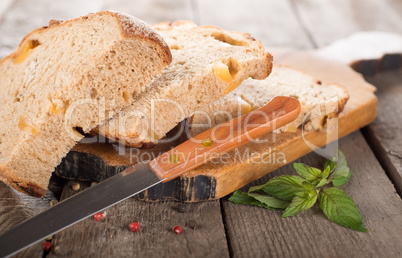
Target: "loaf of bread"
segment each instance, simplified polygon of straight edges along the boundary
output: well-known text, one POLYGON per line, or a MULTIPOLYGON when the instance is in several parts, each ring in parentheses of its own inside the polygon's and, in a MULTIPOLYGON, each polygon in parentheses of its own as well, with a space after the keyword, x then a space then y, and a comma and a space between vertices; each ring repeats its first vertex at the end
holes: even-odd
POLYGON ((52 172, 69 150, 83 137, 82 133, 88 132, 127 106, 142 93, 155 77, 161 74, 163 68, 171 62, 171 54, 168 46, 159 34, 147 24, 131 16, 117 12, 104 11, 63 22, 52 20, 49 25, 32 31, 21 42, 17 51, 0 61, 0 93, 2 105, 0 116, 0 179, 4 182, 23 192, 36 196, 44 196, 52 172))
POLYGON ((303 125, 305 130, 319 130, 325 128, 329 119, 336 117, 343 109, 349 97, 347 90, 343 87, 335 84, 330 84, 324 85, 318 80, 308 75, 288 67, 276 65, 268 78, 264 80, 257 80, 249 79, 244 81, 233 91, 221 99, 209 105, 207 105, 194 114, 191 125, 190 136, 192 137, 210 128, 240 116, 263 106, 276 96, 287 96, 297 98, 301 104, 301 112, 298 118, 294 121, 276 130, 277 133, 284 132, 294 132, 299 126, 303 125))
POLYGON ((251 77, 255 79, 265 79, 271 71, 272 65, 272 57, 264 48, 259 40, 257 41, 245 33, 231 32, 212 26, 197 26, 193 23, 188 21, 179 21, 172 24, 168 23, 161 23, 154 26, 167 42, 172 52, 173 61, 153 83, 143 93, 136 96, 132 104, 109 122, 99 128, 99 133, 124 145, 138 147, 144 144, 155 144, 169 131, 193 112, 208 104, 219 99, 234 89, 245 79, 251 77))

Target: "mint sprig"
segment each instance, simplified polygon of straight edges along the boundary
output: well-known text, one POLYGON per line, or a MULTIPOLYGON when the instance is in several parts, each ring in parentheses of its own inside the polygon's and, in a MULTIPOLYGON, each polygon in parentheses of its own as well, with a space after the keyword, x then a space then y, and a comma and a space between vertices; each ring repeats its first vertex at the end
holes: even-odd
POLYGON ((316 203, 318 195, 317 194, 316 187, 310 183, 308 182, 303 182, 303 187, 305 191, 296 194, 289 206, 286 209, 282 216, 283 217, 289 217, 297 214, 310 208, 316 203))
POLYGON ((321 178, 322 172, 321 170, 307 165, 302 163, 294 163, 293 166, 299 175, 309 182, 312 183, 319 181, 321 178))
POLYGON ((249 204, 259 206, 268 209, 276 210, 280 210, 284 209, 289 206, 290 202, 288 201, 281 200, 274 197, 269 196, 256 193, 244 193, 240 191, 236 191, 230 198, 230 201, 236 204, 249 204))
MULTIPOLYGON (((278 177, 272 179, 259 189, 269 195, 275 197, 279 199, 291 201, 298 193, 305 191, 302 185, 303 181, 304 181, 301 177, 297 176, 291 176, 286 175, 278 177)), ((252 190, 255 191, 255 189, 252 190)))
POLYGON ((350 196, 337 187, 346 183, 350 178, 352 173, 347 165, 346 158, 342 152, 338 150, 337 156, 325 162, 322 170, 307 165, 302 163, 294 163, 293 166, 299 175, 286 175, 273 178, 265 184, 257 186, 250 187, 247 193, 236 191, 229 199, 232 203, 254 205, 268 209, 275 210, 286 210, 281 217, 288 217, 293 216, 310 208, 318 201, 321 209, 330 220, 342 226, 350 228, 357 231, 367 232, 367 228, 363 225, 361 214, 350 196))
POLYGON ((342 226, 351 228, 351 229, 363 232, 367 232, 367 229, 363 223, 361 215, 351 197, 350 197, 342 190, 336 187, 332 187, 323 190, 320 195, 320 206, 323 211, 328 218, 332 221, 342 226))
POLYGON ((332 171, 331 176, 330 174, 330 179, 335 187, 341 186, 342 185, 346 183, 350 178, 352 174, 350 170, 347 165, 346 159, 344 155, 340 150, 338 153, 338 159, 335 161, 334 157, 329 163, 327 166, 331 167, 332 171))

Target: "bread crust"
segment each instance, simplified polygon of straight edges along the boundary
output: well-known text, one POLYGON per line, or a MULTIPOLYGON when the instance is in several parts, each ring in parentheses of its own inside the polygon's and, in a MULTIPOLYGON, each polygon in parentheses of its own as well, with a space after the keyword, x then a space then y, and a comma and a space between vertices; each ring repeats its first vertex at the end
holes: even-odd
POLYGON ((18 191, 38 198, 43 196, 45 195, 47 190, 32 182, 25 182, 20 180, 14 176, 14 175, 6 164, 4 164, 0 166, 0 181, 4 182, 18 191))
POLYGON ((152 44, 158 46, 160 50, 158 53, 164 58, 162 58, 165 65, 170 64, 172 60, 172 56, 168 45, 158 33, 153 29, 149 26, 145 26, 145 22, 142 21, 132 16, 120 12, 110 11, 101 11, 96 13, 92 13, 76 18, 65 21, 59 20, 50 20, 48 26, 43 26, 39 28, 33 30, 26 35, 21 41, 16 51, 12 53, 0 60, 0 66, 6 59, 12 59, 19 55, 22 50, 24 45, 29 38, 33 35, 41 33, 45 33, 51 29, 63 27, 75 22, 82 20, 88 19, 89 17, 94 18, 105 15, 114 17, 120 25, 120 29, 122 37, 129 39, 140 39, 148 41, 152 44))
MULTIPOLYGON (((167 21, 158 23, 151 26, 154 28, 160 30, 170 30, 177 26, 183 26, 198 27, 193 21, 189 20, 178 20, 172 23, 167 21)), ((262 80, 269 76, 272 71, 273 65, 273 56, 268 52, 266 52, 265 55, 264 65, 267 66, 265 73, 256 73, 254 79, 262 80)), ((243 39, 247 39, 250 43, 251 42, 257 43, 259 48, 264 49, 264 47, 261 41, 256 39, 249 34, 251 33, 233 31, 229 31, 230 33, 240 35, 243 39)), ((224 33, 227 31, 219 27, 212 25, 203 25, 198 28, 202 28, 214 30, 224 33)))
POLYGON ((172 61, 172 56, 168 45, 158 33, 154 30, 149 28, 149 26, 144 26, 146 23, 131 16, 119 12, 103 11, 97 14, 113 14, 117 19, 120 22, 122 35, 128 38, 141 38, 148 41, 152 41, 158 45, 162 50, 160 53, 163 57, 164 64, 169 65, 172 61), (140 24, 143 29, 139 31, 138 28, 140 24))
MULTIPOLYGON (((54 33, 54 30, 62 29, 73 24, 80 24, 84 20, 94 21, 105 20, 113 23, 113 26, 118 42, 134 41, 135 40, 140 41, 146 46, 151 48, 158 60, 158 69, 162 70, 167 65, 172 61, 172 56, 169 47, 162 37, 157 32, 144 22, 132 16, 122 13, 110 11, 102 11, 94 14, 93 13, 73 19, 65 21, 55 20, 51 20, 48 25, 36 29, 27 34, 21 41, 16 51, 3 58, 0 62, 0 66, 5 65, 12 64, 13 60, 21 54, 25 54, 21 51, 26 51, 26 44, 31 44, 36 37, 43 36, 44 33, 54 33), (120 31, 116 31, 119 27, 120 31), (112 17, 107 18, 103 16, 112 17), (121 37, 118 36, 120 33, 121 37)), ((24 173, 30 172, 28 166, 26 171, 23 169, 16 169, 14 162, 21 158, 14 149, 20 145, 16 144, 11 149, 17 154, 7 155, 3 154, 6 160, 0 166, 0 180, 11 186, 21 192, 37 197, 45 195, 47 187, 42 182, 31 180, 25 176, 20 176, 24 173)), ((67 152, 72 146, 72 144, 64 146, 64 156, 67 152)), ((51 170, 49 169, 49 174, 42 177, 47 180, 50 176, 51 170)), ((52 161, 48 163, 53 165, 52 161)), ((22 130, 21 128, 15 128, 22 130)), ((60 158, 57 155, 55 157, 60 158)))
MULTIPOLYGON (((158 23, 152 26, 164 36, 166 41, 171 44, 174 60, 170 66, 166 67, 164 73, 152 83, 150 88, 159 88, 162 84, 161 91, 145 92, 139 95, 138 101, 134 102, 131 107, 124 110, 128 114, 135 114, 136 110, 145 110, 145 118, 150 118, 148 114, 150 99, 167 99, 180 104, 185 113, 192 112, 218 99, 225 94, 216 89, 223 89, 221 83, 217 80, 212 67, 216 64, 223 61, 228 64, 233 60, 236 66, 242 69, 234 68, 237 83, 250 77, 256 79, 264 79, 272 72, 272 55, 265 49, 260 41, 256 40, 248 33, 228 31, 212 25, 198 26, 193 22, 188 20, 181 20, 173 22, 164 22, 158 23), (197 53, 206 53, 210 63, 200 67, 192 60, 198 60, 197 53), (178 98, 179 94, 186 95, 189 100, 192 93, 196 98, 192 100, 201 104, 190 104, 178 98), (192 78, 181 77, 176 80, 176 68, 184 74, 190 74, 192 78), (190 90, 186 91, 187 88, 201 88, 200 92, 190 90), (197 40, 203 37, 208 38, 207 42, 197 40), (209 93, 215 90, 214 94, 209 93), (199 82, 205 80, 203 84, 199 82), (182 86, 177 87, 178 83, 182 86)), ((147 136, 141 138, 141 132, 136 124, 131 124, 121 131, 114 123, 127 119, 131 115, 125 115, 121 112, 117 117, 110 119, 112 125, 103 125, 93 131, 115 141, 130 147, 140 147, 144 144, 152 142, 154 144, 178 123, 182 120, 172 116, 167 120, 155 122, 159 124, 164 124, 164 129, 157 129, 158 133, 153 133, 158 139, 147 136)), ((157 112, 159 117, 169 117, 167 109, 160 108, 157 112)))

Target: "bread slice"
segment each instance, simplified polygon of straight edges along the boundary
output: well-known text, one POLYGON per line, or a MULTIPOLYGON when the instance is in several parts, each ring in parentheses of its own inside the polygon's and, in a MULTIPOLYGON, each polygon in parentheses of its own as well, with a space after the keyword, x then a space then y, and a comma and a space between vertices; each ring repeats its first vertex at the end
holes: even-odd
POLYGON ((267 77, 271 71, 272 65, 272 57, 264 48, 261 43, 245 33, 231 32, 212 26, 197 26, 191 21, 179 21, 172 24, 168 23, 161 23, 154 26, 167 42, 172 52, 173 60, 171 64, 165 68, 161 76, 156 79, 147 90, 137 96, 131 106, 99 128, 100 134, 128 146, 140 147, 144 144, 156 143, 181 121, 185 119, 189 114, 207 104, 219 99, 235 88, 246 78, 263 79, 267 77))
POLYGON ((17 51, 0 61, 0 92, 2 107, 0 114, 0 179, 20 191, 40 197, 45 194, 50 176, 54 168, 82 136, 78 131, 88 132, 106 120, 109 116, 132 103, 133 95, 139 95, 151 82, 171 61, 171 53, 166 43, 149 25, 129 15, 107 11, 103 11, 63 22, 52 20, 49 25, 32 31, 21 42, 17 51))
POLYGON ((276 96, 287 96, 297 98, 301 104, 301 112, 298 118, 294 121, 276 130, 277 133, 284 132, 295 132, 298 127, 303 124, 305 130, 319 130, 325 128, 329 119, 337 116, 343 109, 349 97, 347 90, 343 87, 335 84, 331 84, 323 85, 320 81, 315 79, 308 75, 288 67, 277 65, 274 68, 270 76, 264 80, 254 80, 250 79, 243 81, 239 87, 221 99, 211 104, 204 107, 193 116, 190 132, 190 136, 192 137, 210 128, 240 116, 258 108, 263 106, 276 96))

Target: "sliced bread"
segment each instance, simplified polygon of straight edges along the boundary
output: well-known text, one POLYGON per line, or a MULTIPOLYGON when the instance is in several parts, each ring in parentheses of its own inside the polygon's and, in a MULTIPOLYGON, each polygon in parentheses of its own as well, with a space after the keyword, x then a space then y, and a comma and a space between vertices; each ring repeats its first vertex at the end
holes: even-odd
POLYGON ((3 105, 0 114, 0 179, 20 191, 40 197, 45 194, 51 173, 65 155, 83 135, 77 132, 87 132, 104 122, 107 118, 130 104, 134 96, 140 95, 156 76, 160 75, 163 68, 171 62, 171 54, 167 44, 149 25, 131 16, 117 12, 103 11, 63 22, 52 20, 49 25, 32 31, 21 42, 17 51, 0 61, 0 97, 3 105))
POLYGON ((271 71, 272 65, 272 57, 264 48, 261 43, 245 33, 231 32, 212 26, 197 26, 191 21, 179 21, 172 24, 168 23, 161 23, 154 26, 167 42, 172 52, 173 61, 153 83, 143 93, 136 96, 132 104, 118 115, 98 129, 98 133, 127 146, 139 147, 145 144, 154 144, 181 121, 187 118, 189 114, 207 104, 217 100, 238 86, 241 81, 250 77, 257 79, 265 79, 271 71))
POLYGON ((282 132, 294 132, 302 123, 305 130, 319 130, 325 127, 329 119, 337 116, 343 109, 349 97, 347 90, 343 87, 335 84, 328 84, 324 85, 318 80, 302 72, 300 72, 288 67, 277 65, 274 68, 270 76, 264 80, 255 80, 249 79, 242 82, 239 87, 221 99, 209 105, 207 105, 195 113, 193 117, 190 132, 190 137, 194 136, 210 128, 235 118, 263 106, 276 96, 287 96, 297 98, 301 104, 301 112, 298 118, 294 121, 276 130, 277 133, 282 132))

